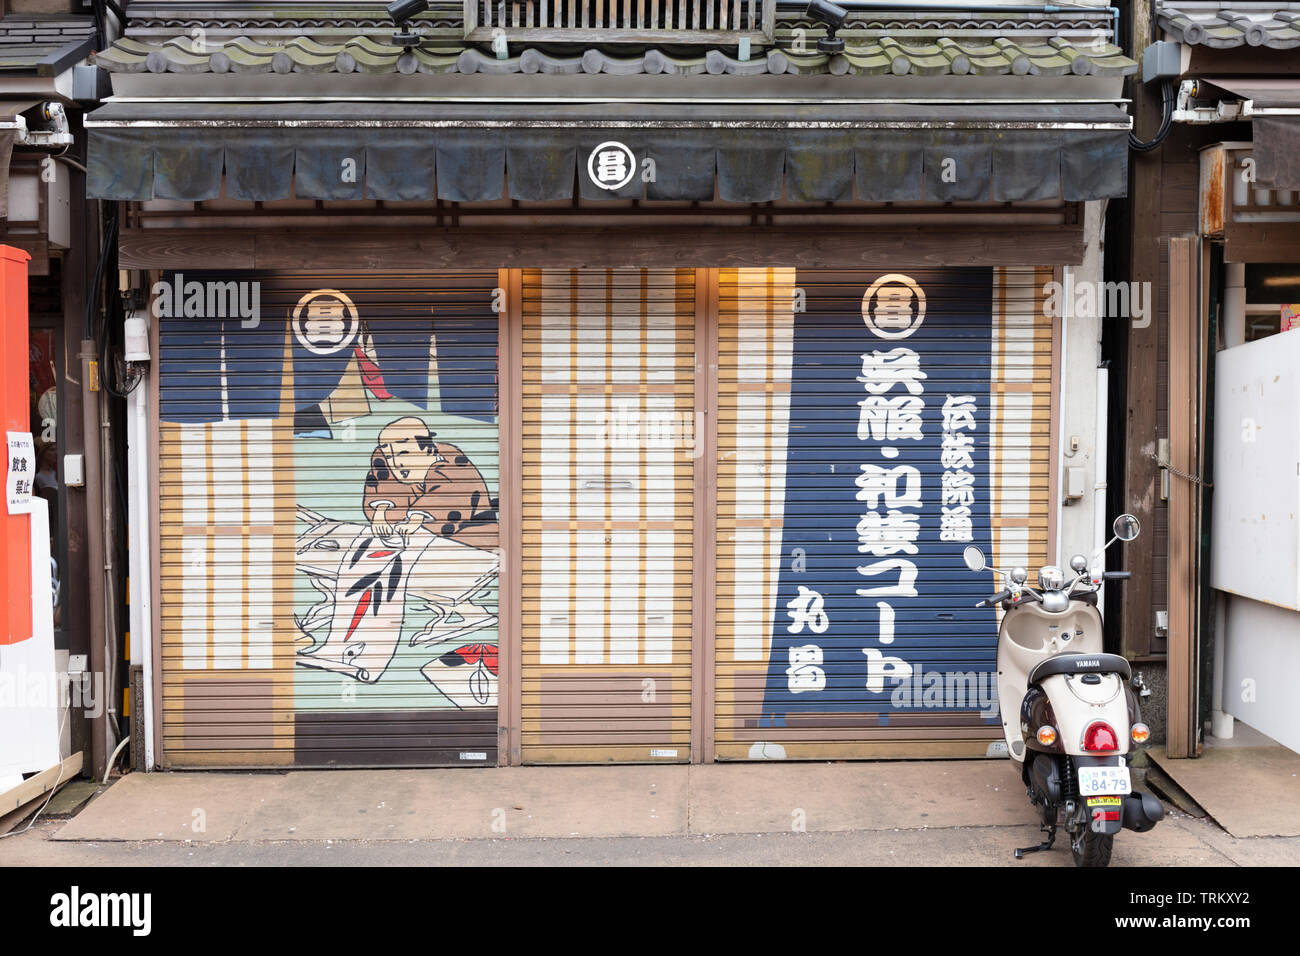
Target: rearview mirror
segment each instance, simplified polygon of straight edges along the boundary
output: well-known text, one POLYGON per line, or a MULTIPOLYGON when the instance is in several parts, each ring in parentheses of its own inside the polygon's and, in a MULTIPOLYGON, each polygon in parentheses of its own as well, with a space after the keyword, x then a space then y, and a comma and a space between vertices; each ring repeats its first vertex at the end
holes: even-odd
POLYGON ((1116 517, 1113 527, 1114 534, 1119 540, 1127 542, 1135 539, 1140 534, 1140 522, 1134 515, 1126 513, 1116 517))
POLYGON ((987 566, 985 558, 981 549, 973 545, 968 545, 963 552, 963 559, 968 569, 975 572, 979 572, 985 570, 987 566))

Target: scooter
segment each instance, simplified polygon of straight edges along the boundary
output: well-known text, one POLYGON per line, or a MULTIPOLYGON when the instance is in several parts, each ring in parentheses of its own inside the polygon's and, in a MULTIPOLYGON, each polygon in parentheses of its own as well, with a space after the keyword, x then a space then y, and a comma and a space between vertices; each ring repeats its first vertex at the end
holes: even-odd
MULTIPOLYGON (((1129 765, 1134 749, 1148 741, 1150 730, 1142 721, 1137 696, 1130 687, 1131 671, 1126 658, 1103 652, 1102 619, 1097 607, 1098 592, 1105 580, 1128 580, 1130 572, 1107 572, 1103 564, 1090 571, 1088 559, 1080 554, 1070 559, 1071 580, 1055 565, 1040 569, 1036 588, 1027 586, 1028 570, 1019 566, 1008 572, 988 566, 983 551, 973 545, 966 548, 962 558, 971 572, 993 571, 1007 580, 1007 587, 975 605, 980 608, 1000 605, 1004 612, 998 635, 997 667, 1002 726, 1011 759, 1018 765, 1032 805, 1038 808, 1045 840, 1036 846, 1016 849, 1013 856, 1052 849, 1059 826, 1068 834, 1075 864, 1086 867, 1107 867, 1111 857, 1114 835, 1123 828, 1146 833, 1164 817, 1163 805, 1155 796, 1132 790, 1129 765)), ((1141 531, 1137 517, 1124 513, 1113 524, 1114 537, 1094 556, 1094 565, 1115 541, 1133 541, 1141 531)))

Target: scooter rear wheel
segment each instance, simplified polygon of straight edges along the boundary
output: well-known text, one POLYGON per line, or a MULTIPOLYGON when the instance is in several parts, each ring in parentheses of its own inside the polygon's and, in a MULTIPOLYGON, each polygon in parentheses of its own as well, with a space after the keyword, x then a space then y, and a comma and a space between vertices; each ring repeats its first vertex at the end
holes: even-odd
POLYGON ((1114 834, 1100 834, 1088 829, 1084 834, 1077 849, 1071 840, 1072 856, 1077 867, 1107 867, 1110 861, 1113 846, 1114 834))

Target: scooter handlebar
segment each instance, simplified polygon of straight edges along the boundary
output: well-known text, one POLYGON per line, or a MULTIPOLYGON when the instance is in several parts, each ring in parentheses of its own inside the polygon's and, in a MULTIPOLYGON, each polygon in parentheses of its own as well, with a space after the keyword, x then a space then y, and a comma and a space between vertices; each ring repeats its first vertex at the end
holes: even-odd
POLYGON ((1125 571, 1108 571, 1104 573, 1104 580, 1129 580, 1131 577, 1131 572, 1125 571))
POLYGON ((984 608, 993 606, 1011 597, 1011 590, 1005 589, 976 604, 975 608, 984 608))

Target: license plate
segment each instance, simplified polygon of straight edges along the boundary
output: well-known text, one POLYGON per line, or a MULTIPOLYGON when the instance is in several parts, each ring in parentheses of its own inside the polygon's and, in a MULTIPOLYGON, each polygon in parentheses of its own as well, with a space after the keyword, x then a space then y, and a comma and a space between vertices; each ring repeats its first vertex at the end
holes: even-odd
POLYGON ((1085 797, 1104 795, 1128 795, 1131 791, 1131 786, 1129 768, 1122 766, 1106 766, 1104 767, 1082 767, 1078 768, 1080 794, 1085 797))

